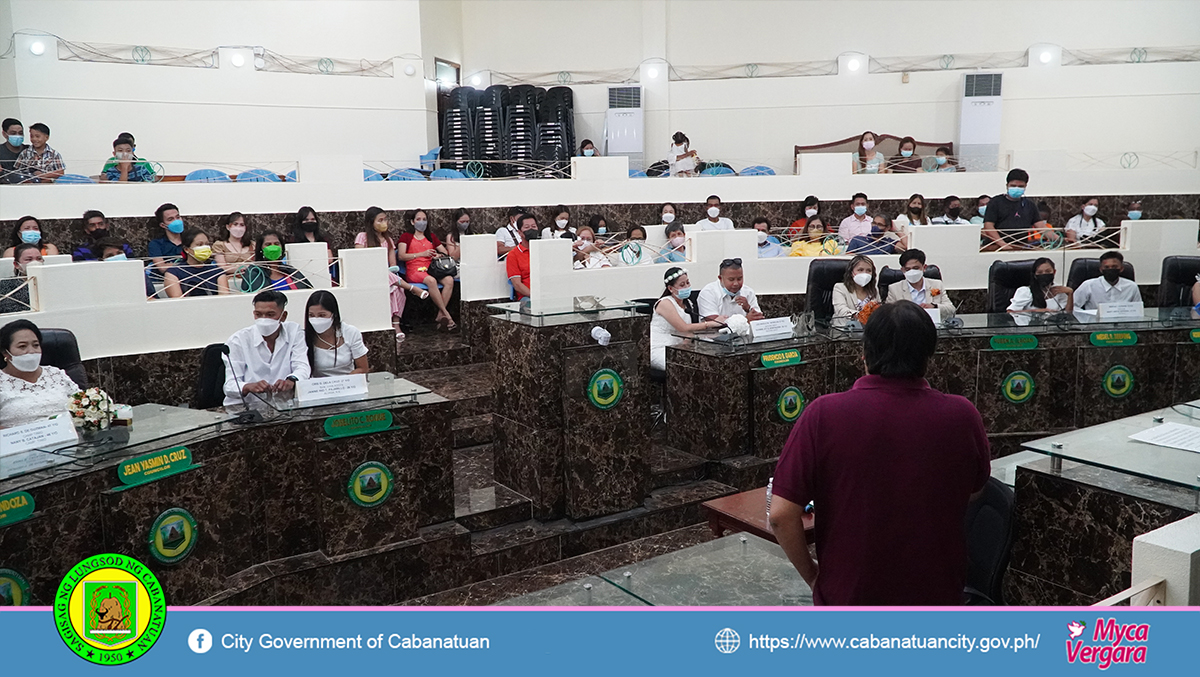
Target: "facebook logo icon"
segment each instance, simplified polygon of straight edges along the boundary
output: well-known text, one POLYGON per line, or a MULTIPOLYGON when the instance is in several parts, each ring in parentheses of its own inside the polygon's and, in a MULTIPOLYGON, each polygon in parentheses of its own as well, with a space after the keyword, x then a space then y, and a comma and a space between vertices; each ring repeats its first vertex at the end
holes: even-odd
POLYGON ((190 634, 188 638, 188 646, 194 653, 201 654, 208 652, 212 647, 212 635, 206 629, 195 629, 190 634))

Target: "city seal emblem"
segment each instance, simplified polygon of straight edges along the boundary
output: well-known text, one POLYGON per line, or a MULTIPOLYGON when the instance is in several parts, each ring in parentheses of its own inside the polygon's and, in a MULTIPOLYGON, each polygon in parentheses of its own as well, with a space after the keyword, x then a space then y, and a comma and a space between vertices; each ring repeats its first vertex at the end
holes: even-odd
POLYGON ((1034 378, 1026 372, 1022 371, 1015 371, 1008 375, 1004 380, 1002 384, 1002 393, 1008 401, 1018 404, 1026 402, 1032 398, 1035 388, 1034 378))
POLYGON ((347 489, 350 499, 356 504, 362 507, 375 507, 381 505, 390 497, 394 486, 393 475, 387 466, 378 462, 366 462, 356 468, 351 475, 347 485, 347 489))
POLYGON ((623 397, 625 386, 623 379, 619 374, 611 369, 601 369, 592 375, 587 386, 586 394, 590 403, 598 409, 607 410, 616 406, 623 397))
POLYGON ((165 511, 155 520, 148 535, 148 544, 151 555, 157 560, 165 564, 175 564, 187 558, 191 553, 199 539, 199 532, 196 520, 188 511, 181 508, 172 508, 165 511))
POLYGON ((782 390, 777 399, 776 407, 776 411, 779 417, 786 423, 793 423, 799 418, 805 406, 805 400, 800 390, 794 386, 788 386, 782 390))
POLYGON ((54 599, 54 619, 58 632, 69 649, 84 660, 101 665, 117 665, 131 662, 146 653, 157 641, 165 626, 166 603, 162 587, 153 572, 140 562, 122 554, 102 554, 86 559, 75 566, 60 583, 54 599))

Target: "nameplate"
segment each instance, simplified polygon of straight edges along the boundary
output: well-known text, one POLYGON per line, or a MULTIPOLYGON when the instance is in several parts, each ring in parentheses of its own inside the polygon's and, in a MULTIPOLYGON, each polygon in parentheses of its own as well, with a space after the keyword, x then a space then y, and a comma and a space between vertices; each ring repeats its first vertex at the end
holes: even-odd
POLYGON ((752 321, 749 323, 752 334, 756 337, 779 335, 791 335, 794 329, 794 325, 789 317, 779 317, 752 321))
POLYGON ((368 392, 367 378, 366 374, 359 373, 347 375, 301 380, 295 384, 296 396, 299 403, 364 395, 368 392))
POLYGON ((1200 343, 1200 329, 1192 329, 1190 333, 1191 340, 1195 343, 1200 343))
POLYGON ((1105 332, 1093 332, 1090 337, 1090 341, 1092 345, 1101 347, 1110 346, 1131 346, 1136 344, 1138 339, 1136 332, 1130 331, 1109 331, 1105 332))
POLYGON ((21 491, 0 495, 0 527, 16 523, 25 520, 33 514, 35 507, 33 496, 26 492, 21 491))
POLYGON ((924 309, 930 317, 936 327, 941 325, 941 312, 939 306, 935 306, 932 308, 928 308, 924 309))
POLYGON ((49 450, 77 443, 79 439, 69 414, 65 412, 44 420, 0 430, 0 457, 32 450, 49 450))
POLYGON ((324 429, 329 438, 335 438, 346 437, 387 430, 392 427, 393 419, 391 412, 387 410, 374 410, 330 417, 325 420, 324 429))
POLYGON ((146 483, 182 472, 192 467, 192 458, 190 450, 186 447, 182 446, 140 456, 124 462, 118 467, 118 475, 121 482, 125 485, 132 486, 146 483))
POLYGON ((772 368, 800 364, 802 360, 799 350, 793 349, 766 353, 761 354, 760 360, 763 367, 768 368, 772 368))
POLYGON ((1014 334, 1012 335, 1004 335, 992 336, 990 340, 990 346, 993 350, 1002 351, 1015 351, 1034 350, 1038 348, 1038 338, 1034 335, 1024 335, 1014 334))
POLYGON ((1102 303, 1098 305, 1098 319, 1102 321, 1115 320, 1140 320, 1145 318, 1144 305, 1142 302, 1133 302, 1129 303, 1102 303))

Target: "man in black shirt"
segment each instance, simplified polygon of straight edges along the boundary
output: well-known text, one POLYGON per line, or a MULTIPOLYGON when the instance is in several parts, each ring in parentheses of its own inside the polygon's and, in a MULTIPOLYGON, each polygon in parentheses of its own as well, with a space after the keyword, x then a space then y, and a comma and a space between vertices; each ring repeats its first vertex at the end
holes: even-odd
POLYGON ((983 251, 1009 250, 1025 248, 1025 237, 1032 228, 1045 228, 1046 222, 1040 215, 1036 202, 1023 196, 1030 176, 1023 169, 1012 169, 1006 177, 1007 188, 1006 193, 991 198, 985 211, 981 242, 983 251))
POLYGON ((4 120, 0 129, 0 170, 0 183, 19 183, 21 180, 13 181, 14 177, 22 177, 14 171, 16 160, 29 145, 24 144, 23 126, 19 120, 9 118, 4 120))

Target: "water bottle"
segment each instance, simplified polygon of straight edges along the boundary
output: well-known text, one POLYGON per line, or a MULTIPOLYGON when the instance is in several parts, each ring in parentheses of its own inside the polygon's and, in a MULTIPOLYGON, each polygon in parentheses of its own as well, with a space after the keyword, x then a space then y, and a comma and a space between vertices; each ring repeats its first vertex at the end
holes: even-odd
POLYGON ((772 495, 773 477, 769 477, 768 484, 766 490, 766 514, 769 521, 770 515, 770 510, 772 495))

